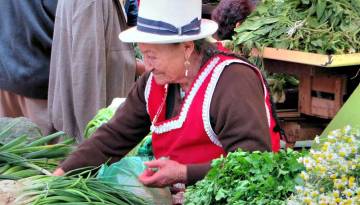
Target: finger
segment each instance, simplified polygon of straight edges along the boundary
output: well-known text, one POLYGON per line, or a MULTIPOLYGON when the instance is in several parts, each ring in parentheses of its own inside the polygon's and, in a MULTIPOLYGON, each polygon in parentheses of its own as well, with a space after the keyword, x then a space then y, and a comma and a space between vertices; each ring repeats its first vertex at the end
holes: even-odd
POLYGON ((152 176, 155 172, 151 169, 145 169, 143 173, 140 175, 148 176, 152 176))
POLYGON ((54 176, 63 176, 65 173, 63 169, 62 168, 58 168, 51 174, 54 176))
POLYGON ((166 162, 166 160, 155 160, 151 161, 145 162, 143 163, 149 168, 160 168, 165 166, 166 162))
POLYGON ((147 186, 155 186, 161 181, 159 180, 163 178, 163 176, 162 175, 157 172, 150 176, 148 175, 140 175, 138 179, 139 179, 140 182, 147 186))

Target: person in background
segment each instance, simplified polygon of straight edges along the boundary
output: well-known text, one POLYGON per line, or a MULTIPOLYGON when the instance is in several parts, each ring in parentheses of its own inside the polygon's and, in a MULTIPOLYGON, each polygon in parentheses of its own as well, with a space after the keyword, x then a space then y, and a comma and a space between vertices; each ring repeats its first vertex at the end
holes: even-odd
POLYGON ((214 37, 218 40, 232 40, 232 37, 235 33, 234 29, 239 26, 254 9, 255 7, 251 1, 247 0, 221 0, 217 6, 212 12, 211 19, 218 23, 219 28, 214 37))
POLYGON ((138 80, 130 92, 123 106, 119 107, 114 117, 95 132, 91 138, 83 142, 55 171, 53 175, 62 175, 67 171, 73 170, 81 167, 96 166, 108 162, 112 163, 121 159, 152 130, 152 147, 156 160, 144 163, 148 168, 138 178, 144 185, 156 187, 170 186, 177 183, 193 184, 204 177, 210 168, 212 160, 240 148, 247 151, 278 151, 280 146, 279 135, 273 134, 272 111, 268 104, 269 95, 260 71, 254 66, 237 56, 217 50, 215 46, 206 41, 205 38, 215 33, 218 27, 214 21, 201 18, 201 0, 183 0, 179 1, 159 0, 142 0, 139 12, 137 26, 122 32, 119 38, 124 42, 137 42, 144 56, 144 61, 147 72, 138 80))
POLYGON ((138 0, 122 0, 126 2, 122 3, 124 8, 127 19, 127 24, 129 27, 134 26, 136 25, 138 12, 138 0))
POLYGON ((43 134, 49 134, 52 130, 49 123, 47 106, 50 58, 57 0, 2 0, 0 4, 0 26, 1 30, 0 37, 0 117, 16 117, 25 116, 39 126, 43 134))
POLYGON ((118 39, 118 34, 129 26, 133 26, 136 22, 137 10, 137 1, 121 2, 117 0, 59 0, 56 16, 53 49, 51 57, 50 71, 49 102, 50 119, 54 129, 63 131, 76 138, 78 142, 82 141, 84 129, 89 120, 91 120, 99 109, 108 106, 114 97, 125 97, 133 84, 135 77, 136 63, 133 45, 120 42, 118 39), (127 10, 130 15, 126 17, 124 4, 127 10), (128 25, 125 19, 128 19, 128 25))

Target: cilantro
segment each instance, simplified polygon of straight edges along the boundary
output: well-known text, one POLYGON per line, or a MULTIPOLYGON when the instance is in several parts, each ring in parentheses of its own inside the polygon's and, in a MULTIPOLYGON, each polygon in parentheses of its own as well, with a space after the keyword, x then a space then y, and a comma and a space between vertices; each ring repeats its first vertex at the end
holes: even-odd
POLYGON ((185 204, 190 205, 238 205, 243 204, 250 205, 254 204, 258 205, 262 204, 273 205, 283 204, 287 197, 289 197, 294 191, 297 175, 305 168, 296 160, 304 154, 289 149, 287 150, 282 150, 278 153, 266 152, 254 152, 250 153, 239 150, 237 152, 229 153, 228 156, 213 160, 212 164, 212 168, 204 179, 198 182, 193 186, 188 187, 185 194, 186 199, 185 204))

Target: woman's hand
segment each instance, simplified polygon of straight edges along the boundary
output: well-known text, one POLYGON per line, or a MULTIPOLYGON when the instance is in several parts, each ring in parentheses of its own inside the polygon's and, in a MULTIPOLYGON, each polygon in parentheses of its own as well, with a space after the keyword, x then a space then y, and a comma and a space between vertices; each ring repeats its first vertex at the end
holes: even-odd
POLYGON ((54 176, 63 176, 65 173, 63 169, 62 168, 58 168, 51 174, 54 176))
POLYGON ((186 182, 187 174, 187 166, 172 160, 168 160, 158 159, 160 160, 155 160, 143 163, 148 167, 139 177, 139 181, 143 183, 144 185, 154 187, 163 187, 177 183, 184 183, 186 182))

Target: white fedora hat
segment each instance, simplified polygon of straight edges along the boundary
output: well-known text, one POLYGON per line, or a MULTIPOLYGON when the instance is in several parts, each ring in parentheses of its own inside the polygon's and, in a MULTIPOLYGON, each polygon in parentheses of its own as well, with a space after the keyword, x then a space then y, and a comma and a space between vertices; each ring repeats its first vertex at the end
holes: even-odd
POLYGON ((205 19, 201 19, 202 0, 141 0, 141 4, 139 9, 138 16, 137 26, 131 28, 124 31, 119 34, 119 38, 124 42, 154 43, 156 44, 173 43, 189 41, 205 38, 215 33, 218 27, 217 23, 211 20, 205 19))

